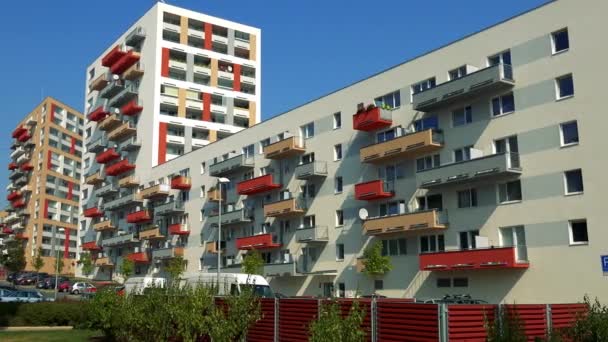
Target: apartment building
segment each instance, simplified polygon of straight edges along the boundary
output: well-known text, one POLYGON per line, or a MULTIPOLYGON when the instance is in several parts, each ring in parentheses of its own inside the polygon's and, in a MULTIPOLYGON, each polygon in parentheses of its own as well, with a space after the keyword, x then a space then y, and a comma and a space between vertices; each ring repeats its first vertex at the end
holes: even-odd
MULTIPOLYGON (((259 122, 260 118, 260 99, 261 35, 258 29, 158 2, 142 17, 138 20, 88 68, 86 93, 87 123, 85 133, 87 143, 84 160, 83 218, 81 222, 83 249, 97 252, 102 246, 95 241, 118 234, 116 229, 132 221, 126 214, 136 204, 144 200, 138 192, 138 187, 143 187, 151 168, 227 137, 259 122)), ((101 258, 96 261, 109 274, 113 273, 112 261, 101 258)), ((110 243, 103 249, 111 256, 110 243)))
POLYGON ((43 272, 54 272, 58 256, 64 263, 63 274, 74 274, 76 261, 80 190, 82 144, 82 133, 85 117, 77 110, 51 97, 47 97, 19 123, 12 133, 11 160, 8 166, 10 172, 6 198, 10 203, 6 209, 8 215, 3 218, 3 227, 4 241, 11 239, 22 240, 25 248, 26 258, 26 270, 33 270, 32 260, 41 247, 44 264, 43 272))
POLYGON ((599 264, 608 236, 601 223, 605 211, 600 208, 606 187, 601 171, 606 159, 600 152, 603 132, 598 74, 601 52, 601 23, 608 4, 597 1, 585 5, 573 0, 557 0, 408 61, 180 157, 150 169, 136 168, 137 182, 127 176, 114 180, 133 188, 117 190, 112 200, 104 203, 105 212, 118 208, 97 224, 111 227, 111 233, 96 234, 89 228, 83 247, 97 248, 97 278, 110 277, 126 257, 136 262, 136 274, 163 275, 165 261, 180 255, 188 261, 187 272, 215 272, 219 250, 223 272, 239 272, 243 254, 259 249, 266 263, 263 271, 276 291, 290 295, 326 295, 349 296, 374 293, 398 297, 436 298, 448 294, 466 294, 491 302, 540 303, 578 301, 584 294, 606 298, 605 279, 599 264), (381 243, 394 268, 384 276, 372 278, 363 275, 363 250, 375 243, 381 243), (222 223, 222 241, 218 243, 218 222, 222 223))

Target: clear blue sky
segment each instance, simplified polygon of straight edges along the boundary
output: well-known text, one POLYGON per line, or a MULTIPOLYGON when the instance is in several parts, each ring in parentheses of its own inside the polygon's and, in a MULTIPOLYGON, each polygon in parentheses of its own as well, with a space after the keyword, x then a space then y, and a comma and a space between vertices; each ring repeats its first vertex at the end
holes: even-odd
MULTIPOLYGON (((546 2, 548 0, 532 0, 495 3, 484 0, 433 0, 419 1, 397 0, 231 0, 166 0, 171 4, 261 28, 262 32, 262 82, 263 120, 423 53, 546 2)), ((6 186, 11 132, 17 122, 45 96, 50 95, 78 109, 83 109, 85 67, 156 2, 152 0, 25 0, 6 1, 0 13, 0 22, 2 81, 0 85, 1 115, 3 122, 0 128, 0 195, 6 186)))

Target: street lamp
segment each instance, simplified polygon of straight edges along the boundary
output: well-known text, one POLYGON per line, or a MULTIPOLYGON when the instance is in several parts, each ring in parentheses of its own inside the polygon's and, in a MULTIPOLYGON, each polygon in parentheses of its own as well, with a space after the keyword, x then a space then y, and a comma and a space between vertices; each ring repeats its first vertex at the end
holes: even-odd
POLYGON ((220 276, 221 266, 221 243, 222 225, 221 221, 222 205, 223 194, 222 189, 222 184, 230 183, 230 180, 224 177, 218 178, 219 200, 218 224, 218 237, 217 244, 216 249, 217 247, 217 279, 218 291, 219 289, 220 276))
MULTIPOLYGON (((57 237, 55 232, 53 235, 54 236, 53 243, 53 250, 56 254, 56 262, 55 277, 54 296, 55 302, 57 299, 58 280, 59 264, 59 251, 56 251, 56 241, 57 237)), ((65 232, 65 228, 59 228, 58 231, 60 234, 65 232)), ((56 226, 53 227, 56 228, 56 226)))

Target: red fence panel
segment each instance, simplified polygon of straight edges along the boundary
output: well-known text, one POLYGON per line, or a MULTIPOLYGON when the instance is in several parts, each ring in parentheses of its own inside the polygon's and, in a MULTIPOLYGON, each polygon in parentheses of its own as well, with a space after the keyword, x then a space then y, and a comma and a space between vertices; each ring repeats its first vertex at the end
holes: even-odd
POLYGON ((448 331, 449 341, 464 341, 471 342, 478 341, 482 342, 486 341, 487 334, 486 327, 486 323, 491 324, 494 322, 497 305, 448 305, 448 331))
POLYGON ((439 325, 438 304, 415 304, 410 301, 401 301, 393 299, 379 299, 377 302, 377 331, 378 341, 386 342, 397 341, 438 341, 439 335, 439 325))
POLYGON ((571 327, 576 320, 578 316, 584 314, 588 309, 587 304, 551 304, 551 310, 552 326, 553 330, 558 330, 566 328, 571 327))
POLYGON ((288 299, 280 299, 279 304, 279 341, 284 342, 288 342, 292 341, 297 342, 308 340, 309 333, 308 333, 310 324, 318 315, 318 299, 288 299))
POLYGON ((515 304, 513 305, 505 305, 504 307, 510 315, 518 315, 524 326, 524 330, 528 341, 533 341, 537 338, 545 338, 547 335, 547 329, 546 304, 515 304))
POLYGON ((248 332, 247 341, 256 342, 265 342, 274 340, 275 312, 275 299, 265 298, 260 300, 261 313, 261 317, 248 332))
MULTIPOLYGON (((358 299, 360 307, 364 311, 365 315, 362 323, 362 327, 366 334, 366 341, 371 341, 371 330, 372 314, 371 309, 372 305, 371 303, 371 299, 358 299)), ((343 317, 347 317, 354 301, 353 299, 341 299, 337 301, 340 305, 341 311, 343 317)))

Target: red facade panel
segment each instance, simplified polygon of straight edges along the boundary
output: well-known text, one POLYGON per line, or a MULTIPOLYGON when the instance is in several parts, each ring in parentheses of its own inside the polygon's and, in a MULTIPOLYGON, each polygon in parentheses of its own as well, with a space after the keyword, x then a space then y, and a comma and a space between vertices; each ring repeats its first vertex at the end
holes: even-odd
POLYGON ((202 120, 205 121, 211 121, 211 94, 207 93, 203 93, 203 113, 202 120))
POLYGON ((168 77, 169 75, 169 68, 170 50, 167 48, 162 48, 161 70, 161 76, 164 77, 168 77))
POLYGON ((233 86, 233 90, 237 91, 241 91, 241 65, 237 64, 234 64, 233 72, 234 78, 233 86))
POLYGON ((161 122, 159 125, 159 138, 158 159, 158 164, 162 164, 166 162, 166 156, 167 134, 167 123, 161 122))
POLYGON ((212 35, 213 25, 209 23, 205 23, 204 26, 205 35, 204 44, 204 49, 211 50, 212 48, 212 35))

